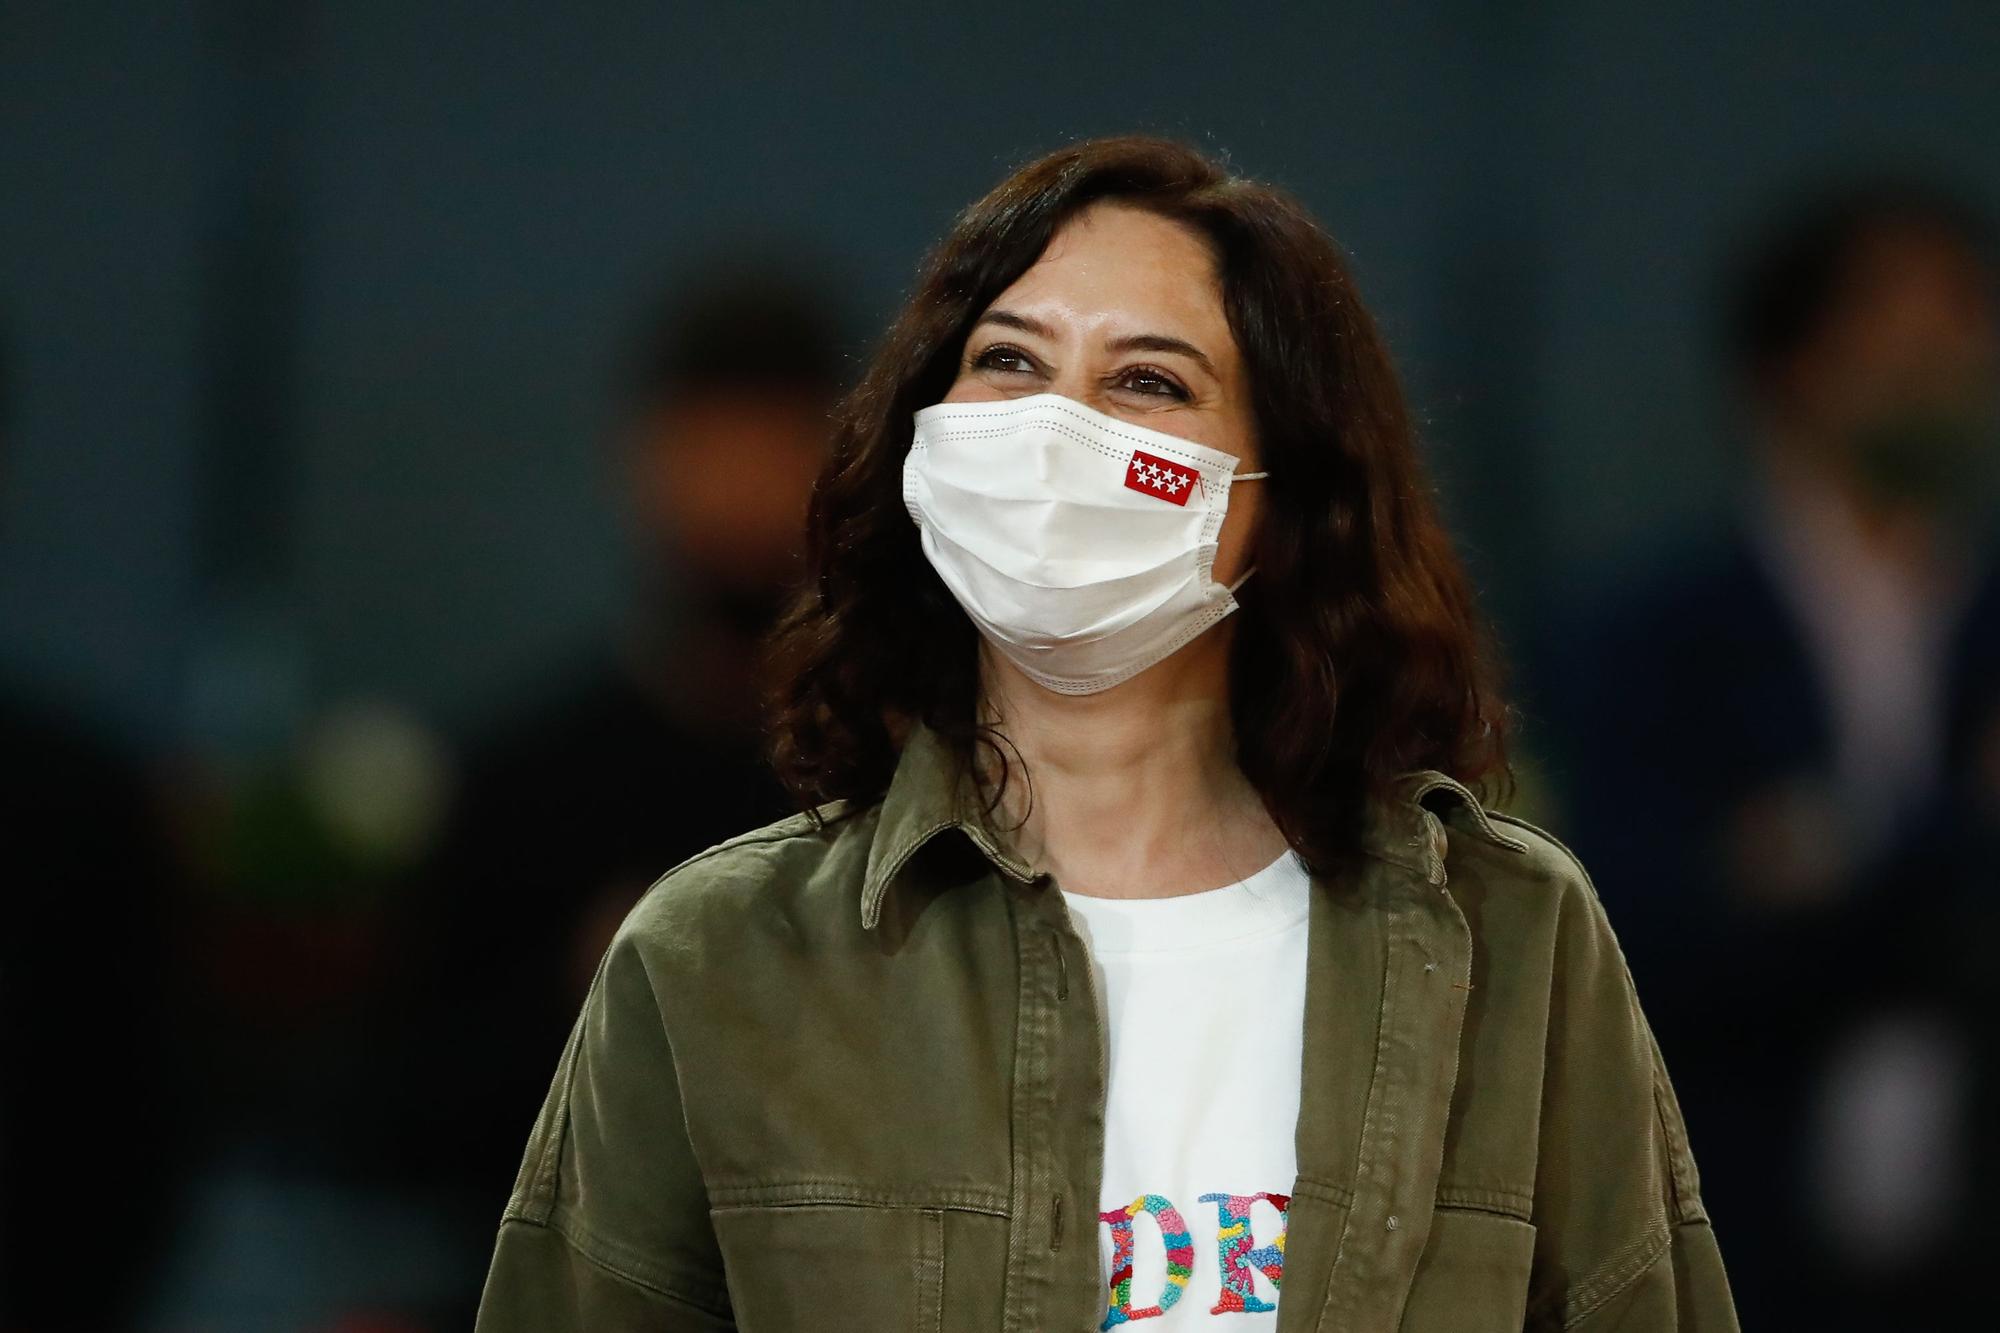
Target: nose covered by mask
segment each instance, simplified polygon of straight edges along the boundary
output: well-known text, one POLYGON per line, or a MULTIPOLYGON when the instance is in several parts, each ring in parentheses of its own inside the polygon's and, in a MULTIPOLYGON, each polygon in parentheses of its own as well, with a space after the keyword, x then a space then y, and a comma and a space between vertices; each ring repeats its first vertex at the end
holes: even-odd
POLYGON ((1062 694, 1091 694, 1119 684, 1165 658, 1237 608, 1233 589, 1212 581, 1211 572, 1231 485, 1267 474, 1235 474, 1236 456, 1131 424, 1061 395, 1044 393, 992 402, 939 404, 916 412, 914 440, 904 468, 904 497, 932 566, 988 642, 1038 684, 1062 694))

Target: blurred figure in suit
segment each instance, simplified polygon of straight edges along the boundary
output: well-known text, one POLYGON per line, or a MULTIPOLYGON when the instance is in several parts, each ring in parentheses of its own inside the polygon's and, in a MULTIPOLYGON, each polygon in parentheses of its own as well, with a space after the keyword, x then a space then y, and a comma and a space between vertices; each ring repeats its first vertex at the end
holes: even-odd
MULTIPOLYGON (((668 295, 632 342, 614 460, 637 555, 636 594, 623 638, 469 751, 459 803, 411 921, 409 958, 387 1023, 400 1033, 401 1066, 382 1159, 407 1179, 429 1180, 461 1202, 467 1235, 491 1236, 528 1131, 519 1109, 538 1105, 595 967, 617 924, 649 884, 684 858, 793 809, 766 764, 759 725, 760 646, 802 559, 805 505, 823 458, 839 375, 837 319, 819 287, 764 263, 712 268, 689 289, 668 295)), ((465 1280, 466 1308, 448 1325, 469 1324, 479 1275, 465 1280)))
POLYGON ((1594 868, 1682 1099, 1746 1327, 1869 1327, 1953 1309, 1966 1223, 1979 1033, 1945 925, 1972 877, 1994 886, 1994 860, 1968 861, 1962 761, 1953 746, 2000 603, 1990 536, 2000 355, 1992 253, 1982 219, 1949 197, 1925 188, 1880 183, 1831 193, 1777 222, 1750 251, 1733 284, 1730 339, 1754 445, 1747 482, 1721 534, 1681 544, 1650 573, 1586 603, 1539 651, 1543 706, 1561 769, 1593 777, 1565 794, 1581 857, 1594 868))

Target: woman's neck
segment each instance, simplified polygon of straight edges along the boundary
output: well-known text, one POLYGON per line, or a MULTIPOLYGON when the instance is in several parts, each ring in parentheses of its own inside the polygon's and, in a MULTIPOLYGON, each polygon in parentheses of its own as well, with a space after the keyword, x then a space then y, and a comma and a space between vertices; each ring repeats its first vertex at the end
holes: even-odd
POLYGON ((1000 820, 1025 858, 1068 890, 1106 897, 1161 897, 1210 889, 1241 880, 1280 856, 1286 843, 1236 763, 1226 684, 1227 632, 1220 626, 1175 655, 1116 687, 1091 695, 1065 696, 1040 687, 992 651, 983 651, 982 680, 987 720, 1006 738, 1009 771, 1000 820))

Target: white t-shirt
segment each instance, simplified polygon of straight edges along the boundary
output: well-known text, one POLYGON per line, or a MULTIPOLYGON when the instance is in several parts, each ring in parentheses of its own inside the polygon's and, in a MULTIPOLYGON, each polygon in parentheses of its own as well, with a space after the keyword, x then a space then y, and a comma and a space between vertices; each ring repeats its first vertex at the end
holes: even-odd
POLYGON ((1296 1176, 1295 1136, 1300 1090, 1310 878, 1290 852, 1241 882, 1211 890, 1161 899, 1111 899, 1064 892, 1066 903, 1089 948, 1109 1036, 1109 1082, 1099 1243, 1109 1287, 1105 1330, 1131 1320, 1156 1319, 1159 1332, 1195 1326, 1250 1330, 1275 1326, 1283 1264, 1285 1217, 1296 1176))

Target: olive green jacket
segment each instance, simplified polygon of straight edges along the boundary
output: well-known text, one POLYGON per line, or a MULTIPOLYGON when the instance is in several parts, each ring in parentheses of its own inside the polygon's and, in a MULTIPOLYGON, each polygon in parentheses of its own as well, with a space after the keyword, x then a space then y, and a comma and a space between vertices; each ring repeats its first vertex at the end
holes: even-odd
MULTIPOLYGON (((1049 879, 1034 875, 992 834, 941 741, 916 732, 880 805, 836 810, 823 830, 802 815, 722 844, 665 875, 631 913, 604 958, 554 1078, 502 1221, 478 1320, 479 1333, 653 1330, 1008 1330, 1095 1330, 1109 1308, 1097 1234, 1108 1059, 1086 949, 1049 879)), ((1445 773, 1406 773, 1393 802, 1368 807, 1366 867, 1350 881, 1313 885, 1296 1181, 1286 1215, 1278 1330, 1727 1330, 1737 1322, 1677 1101, 1595 889, 1568 849, 1528 823, 1489 811, 1445 773)), ((1234 1003, 1224 985, 1199 1003, 1234 1003)))

